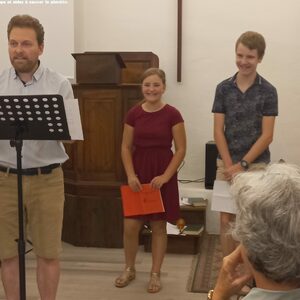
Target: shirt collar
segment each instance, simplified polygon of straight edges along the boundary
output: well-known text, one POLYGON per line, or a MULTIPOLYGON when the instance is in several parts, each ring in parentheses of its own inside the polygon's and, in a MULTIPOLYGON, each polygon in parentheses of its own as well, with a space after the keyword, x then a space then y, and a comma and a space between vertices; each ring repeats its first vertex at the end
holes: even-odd
MULTIPOLYGON (((262 83, 262 77, 257 73, 254 83, 254 84, 258 84, 261 85, 262 83)), ((234 84, 236 84, 236 79, 238 72, 236 73, 230 78, 229 79, 230 82, 234 84)))
MULTIPOLYGON (((34 81, 33 80, 37 81, 41 78, 44 68, 41 62, 39 60, 39 65, 37 69, 34 74, 33 73, 32 80, 30 82, 34 81)), ((14 79, 18 79, 21 80, 18 75, 15 69, 13 67, 12 69, 12 74, 14 79)))

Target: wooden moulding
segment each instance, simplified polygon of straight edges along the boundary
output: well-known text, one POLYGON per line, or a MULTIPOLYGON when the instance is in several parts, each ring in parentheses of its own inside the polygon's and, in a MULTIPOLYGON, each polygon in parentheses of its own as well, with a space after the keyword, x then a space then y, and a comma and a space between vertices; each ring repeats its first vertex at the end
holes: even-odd
POLYGON ((158 56, 151 52, 85 52, 83 53, 73 53, 72 55, 76 61, 76 77, 78 85, 79 84, 140 84, 141 74, 150 67, 159 67, 159 61, 158 56))
POLYGON ((84 53, 73 53, 72 55, 76 61, 76 77, 77 83, 88 83, 111 84, 119 84, 121 81, 121 69, 126 67, 120 55, 116 53, 87 52, 84 53))

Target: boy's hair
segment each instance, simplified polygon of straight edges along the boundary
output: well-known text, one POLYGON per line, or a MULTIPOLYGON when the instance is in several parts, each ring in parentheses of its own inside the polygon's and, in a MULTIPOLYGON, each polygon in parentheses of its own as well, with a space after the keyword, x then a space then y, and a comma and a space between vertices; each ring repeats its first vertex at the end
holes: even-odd
POLYGON ((261 60, 263 58, 265 51, 266 45, 264 37, 260 34, 261 33, 250 31, 246 31, 248 32, 245 32, 240 36, 236 42, 235 49, 237 49, 238 45, 241 43, 245 46, 251 50, 257 49, 258 56, 261 60))
POLYGON ((36 34, 37 40, 39 45, 43 44, 44 40, 44 29, 39 20, 29 15, 14 15, 16 16, 12 17, 8 24, 7 31, 7 35, 8 39, 13 28, 17 27, 20 28, 30 28, 34 30, 36 34))

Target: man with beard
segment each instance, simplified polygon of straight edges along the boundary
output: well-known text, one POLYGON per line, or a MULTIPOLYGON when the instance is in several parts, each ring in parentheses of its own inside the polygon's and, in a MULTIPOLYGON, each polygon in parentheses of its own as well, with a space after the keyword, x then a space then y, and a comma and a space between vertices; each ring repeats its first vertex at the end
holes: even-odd
MULTIPOLYGON (((60 275, 59 256, 61 249, 61 236, 64 200, 64 183, 61 165, 68 157, 61 141, 46 140, 40 141, 23 141, 22 159, 23 195, 25 217, 25 223, 31 237, 37 261, 37 282, 41 300, 50 300, 55 299, 60 275)), ((0 73, 0 95, 21 95, 60 94, 65 99, 74 99, 71 86, 67 79, 55 72, 43 66, 39 59, 44 49, 44 29, 38 20, 28 15, 16 15, 10 21, 7 29, 9 54, 12 67, 0 73)), ((0 246, 1 276, 7 299, 19 299, 19 283, 18 248, 15 240, 18 239, 18 209, 16 151, 10 146, 10 142, 3 139, 0 143, 0 246)))

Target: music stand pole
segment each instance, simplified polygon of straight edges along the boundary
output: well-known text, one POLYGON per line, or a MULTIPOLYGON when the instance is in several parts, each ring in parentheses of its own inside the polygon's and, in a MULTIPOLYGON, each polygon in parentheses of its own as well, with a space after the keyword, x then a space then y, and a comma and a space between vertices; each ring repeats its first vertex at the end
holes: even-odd
POLYGON ((24 209, 23 200, 22 172, 22 148, 23 144, 22 135, 23 129, 21 125, 17 125, 16 130, 16 139, 10 141, 11 146, 16 148, 17 164, 17 177, 18 199, 18 209, 19 231, 18 245, 19 265, 19 270, 20 300, 26 300, 26 288, 25 265, 25 250, 24 227, 24 218, 23 213, 24 209))

